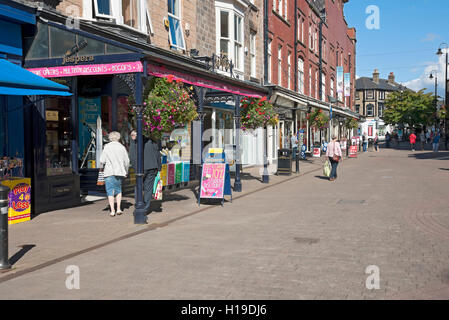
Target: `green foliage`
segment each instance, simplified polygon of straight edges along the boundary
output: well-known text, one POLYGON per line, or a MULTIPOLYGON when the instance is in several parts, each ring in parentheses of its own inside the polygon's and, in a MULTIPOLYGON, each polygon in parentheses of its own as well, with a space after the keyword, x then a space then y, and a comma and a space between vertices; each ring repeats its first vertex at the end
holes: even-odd
POLYGON ((329 116, 325 115, 322 111, 321 109, 315 109, 315 111, 307 115, 307 118, 309 121, 310 126, 315 128, 318 129, 323 129, 327 128, 330 119, 329 116))
POLYGON ((243 130, 250 129, 255 129, 269 125, 275 126, 277 123, 277 115, 274 109, 272 104, 268 101, 266 97, 260 98, 250 98, 246 97, 241 100, 240 116, 241 114, 241 127, 243 130))
POLYGON ((345 123, 345 127, 348 129, 354 129, 358 128, 358 121, 354 118, 348 118, 345 123))
POLYGON ((191 91, 190 93, 180 80, 174 81, 173 75, 166 78, 153 78, 145 89, 143 117, 143 132, 145 136, 160 139, 164 132, 170 133, 176 128, 184 126, 194 120, 197 116, 196 107, 193 100, 191 91))
POLYGON ((384 112, 383 119, 385 123, 394 125, 401 124, 405 125, 406 124, 410 127, 418 127, 431 124, 435 116, 435 96, 431 93, 423 94, 424 89, 417 92, 407 90, 403 91, 397 91, 390 94, 386 101, 386 108, 384 112))

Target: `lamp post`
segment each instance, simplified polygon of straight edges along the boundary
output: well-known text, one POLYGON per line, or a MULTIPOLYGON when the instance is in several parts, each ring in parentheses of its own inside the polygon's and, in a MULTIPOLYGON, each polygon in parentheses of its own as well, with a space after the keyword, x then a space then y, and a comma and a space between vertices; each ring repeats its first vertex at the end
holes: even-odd
POLYGON ((437 126, 437 102, 438 98, 437 93, 437 70, 432 70, 429 76, 430 80, 431 79, 435 78, 435 95, 434 99, 435 107, 435 130, 437 126), (435 76, 433 76, 433 73, 435 73, 435 76))
POLYGON ((134 224, 143 224, 147 223, 146 213, 144 209, 145 205, 144 204, 142 194, 143 196, 143 138, 142 129, 143 109, 143 105, 135 105, 134 109, 136 113, 137 131, 137 162, 136 185, 135 205, 134 216, 134 224))
POLYGON ((330 135, 329 139, 331 139, 332 133, 332 103, 338 103, 338 100, 332 96, 330 95, 328 95, 330 115, 330 126, 329 124, 330 131, 330 135))
MULTIPOLYGON (((446 50, 445 55, 445 71, 444 86, 445 90, 444 97, 444 105, 447 109, 448 96, 447 83, 448 60, 448 53, 449 45, 446 43, 441 43, 436 54, 440 57, 443 53, 441 49, 442 49, 443 46, 446 50)), ((445 125, 445 130, 447 133, 447 116, 446 114, 445 122, 444 127, 445 125)))

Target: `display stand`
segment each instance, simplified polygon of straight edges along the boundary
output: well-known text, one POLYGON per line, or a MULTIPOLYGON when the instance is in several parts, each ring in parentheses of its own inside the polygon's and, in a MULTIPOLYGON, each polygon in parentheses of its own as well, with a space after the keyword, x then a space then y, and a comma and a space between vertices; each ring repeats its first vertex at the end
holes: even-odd
POLYGON ((224 195, 231 195, 231 204, 232 202, 232 194, 229 164, 226 161, 225 153, 222 148, 210 148, 207 156, 203 164, 200 180, 200 186, 198 194, 198 206, 200 206, 201 198, 206 199, 221 199, 221 205, 224 206, 224 195))

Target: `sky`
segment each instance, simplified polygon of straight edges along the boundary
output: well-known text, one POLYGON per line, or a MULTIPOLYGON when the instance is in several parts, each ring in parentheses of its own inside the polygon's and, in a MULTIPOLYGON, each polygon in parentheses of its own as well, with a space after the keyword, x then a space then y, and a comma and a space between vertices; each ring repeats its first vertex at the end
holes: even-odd
POLYGON ((444 53, 447 49, 443 43, 449 43, 449 0, 350 0, 345 6, 344 12, 348 27, 355 27, 357 32, 356 63, 356 77, 372 77, 373 70, 378 68, 381 78, 387 79, 390 72, 394 72, 397 82, 401 83, 414 90, 427 88, 426 92, 434 92, 435 80, 428 77, 433 70, 437 74, 438 84, 438 95, 444 96, 445 54, 438 57, 436 53, 441 44, 444 53))

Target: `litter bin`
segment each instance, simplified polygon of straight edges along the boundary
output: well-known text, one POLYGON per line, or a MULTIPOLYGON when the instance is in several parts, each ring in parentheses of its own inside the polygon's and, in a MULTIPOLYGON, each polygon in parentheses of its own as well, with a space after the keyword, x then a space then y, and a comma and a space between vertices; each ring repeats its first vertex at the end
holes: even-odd
POLYGON ((279 149, 278 152, 278 163, 277 174, 280 175, 291 175, 292 171, 292 150, 290 149, 279 149))

